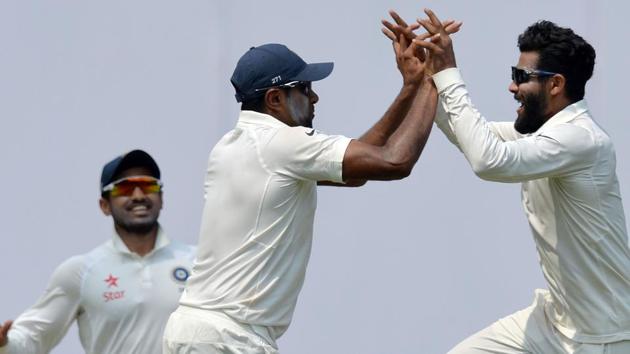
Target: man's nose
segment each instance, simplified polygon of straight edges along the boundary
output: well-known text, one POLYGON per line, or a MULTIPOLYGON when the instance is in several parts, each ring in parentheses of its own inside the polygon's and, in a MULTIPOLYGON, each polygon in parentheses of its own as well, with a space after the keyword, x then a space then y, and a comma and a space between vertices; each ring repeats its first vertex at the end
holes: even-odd
POLYGON ((516 94, 518 91, 518 85, 513 81, 511 81, 508 87, 508 89, 511 93, 516 94))
POLYGON ((311 90, 310 93, 310 99, 312 104, 314 104, 318 102, 319 101, 319 97, 316 93, 315 91, 311 90))
POLYGON ((141 199, 145 199, 146 197, 146 195, 140 187, 135 187, 131 195, 131 198, 135 200, 141 199))

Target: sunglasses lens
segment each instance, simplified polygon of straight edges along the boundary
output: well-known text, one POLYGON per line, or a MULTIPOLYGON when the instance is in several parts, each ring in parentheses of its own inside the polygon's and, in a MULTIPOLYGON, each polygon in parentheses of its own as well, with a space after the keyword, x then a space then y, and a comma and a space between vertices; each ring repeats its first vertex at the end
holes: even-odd
POLYGON ((110 196, 114 197, 121 196, 131 196, 136 188, 140 188, 143 193, 146 194, 157 193, 161 191, 161 186, 158 180, 153 179, 144 177, 140 178, 132 178, 126 179, 115 184, 110 192, 110 196))
POLYGON ((513 80, 515 84, 519 85, 529 80, 529 76, 524 70, 514 67, 512 67, 512 80, 513 80))
POLYGON ((302 82, 303 88, 304 86, 303 91, 306 96, 309 96, 311 91, 311 82, 302 82))
POLYGON ((303 81, 298 81, 300 82, 296 82, 286 85, 289 87, 293 88, 297 88, 300 92, 306 96, 309 96, 311 91, 311 82, 303 81))

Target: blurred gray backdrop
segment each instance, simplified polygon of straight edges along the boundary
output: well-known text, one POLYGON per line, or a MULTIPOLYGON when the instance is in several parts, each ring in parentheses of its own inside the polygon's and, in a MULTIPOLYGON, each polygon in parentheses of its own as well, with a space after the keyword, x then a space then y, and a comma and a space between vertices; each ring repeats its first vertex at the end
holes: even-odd
MULTIPOLYGON (((228 81, 237 60, 250 46, 271 42, 285 43, 309 62, 334 60, 336 68, 330 77, 313 85, 320 97, 315 124, 322 131, 357 137, 381 116, 402 85, 389 42, 380 32, 380 19, 387 17, 387 9, 396 9, 409 21, 421 15, 422 7, 432 7, 440 17, 464 20, 462 31, 454 39, 458 63, 477 107, 490 120, 514 120, 517 104, 509 93, 510 67, 518 61, 517 35, 537 19, 548 19, 574 29, 597 48, 597 65, 586 92, 591 111, 615 141, 623 196, 630 194, 630 133, 626 106, 628 31, 625 23, 630 4, 619 1, 330 1, 200 1, 137 0, 83 1, 3 0, 0 4, 0 189, 1 240, 0 245, 0 321, 15 318, 40 296, 54 267, 70 256, 86 252, 111 237, 111 221, 98 210, 98 182, 102 166, 116 155, 133 148, 144 148, 154 156, 163 171, 165 206, 160 220, 170 237, 196 244, 203 200, 202 187, 208 153, 219 137, 234 126, 239 109, 228 81)), ((444 353, 457 342, 501 317, 531 304, 534 289, 545 286, 527 224, 520 206, 519 185, 484 182, 475 177, 462 155, 435 129, 412 175, 404 181, 370 183, 362 189, 321 188, 311 261, 292 326, 278 343, 284 354, 347 353, 375 354, 444 353)), ((81 353, 75 326, 52 353, 81 353)))

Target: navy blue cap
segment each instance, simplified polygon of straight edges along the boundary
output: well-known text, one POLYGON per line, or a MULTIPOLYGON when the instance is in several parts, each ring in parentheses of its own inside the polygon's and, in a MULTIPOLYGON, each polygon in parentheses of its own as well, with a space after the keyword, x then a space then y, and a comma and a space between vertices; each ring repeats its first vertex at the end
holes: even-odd
POLYGON ((239 60, 232 76, 231 81, 236 91, 236 102, 242 102, 263 95, 265 91, 261 89, 278 86, 294 81, 317 81, 325 78, 332 72, 334 64, 330 62, 308 64, 295 53, 282 44, 272 43, 250 48, 239 60))
POLYGON ((136 167, 142 167, 146 168, 151 172, 151 176, 160 179, 160 171, 158 166, 154 159, 149 154, 142 150, 137 149, 117 157, 105 165, 102 171, 100 185, 101 190, 107 185, 114 181, 114 178, 119 174, 125 170, 136 167))

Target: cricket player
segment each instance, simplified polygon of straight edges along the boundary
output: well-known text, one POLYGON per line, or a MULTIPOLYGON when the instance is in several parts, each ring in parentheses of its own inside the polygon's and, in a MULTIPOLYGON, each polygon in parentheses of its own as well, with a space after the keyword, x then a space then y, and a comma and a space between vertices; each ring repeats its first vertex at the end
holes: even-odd
MULTIPOLYGON (((616 160, 614 147, 609 136, 592 117, 584 97, 586 83, 592 75, 595 59, 595 50, 588 42, 568 28, 562 28, 549 21, 540 21, 531 25, 518 38, 520 56, 517 64, 511 68, 510 92, 519 105, 515 122, 487 122, 475 108, 456 64, 451 39, 435 14, 427 9, 428 18, 417 21, 428 31, 431 40, 415 39, 416 43, 430 52, 427 66, 435 72, 433 78, 439 94, 437 125, 463 153, 478 177, 491 181, 522 183, 522 203, 533 234, 548 290, 536 290, 533 304, 527 308, 501 319, 465 340, 451 350, 451 354, 515 353, 561 354, 630 354, 630 251, 622 202, 615 170, 616 160)), ((395 33, 409 33, 405 23, 395 19, 397 23, 395 33)))
POLYGON ((13 322, 7 321, 0 328, 0 354, 31 354, 48 353, 58 344, 74 321, 78 323, 81 342, 86 354, 160 354, 162 333, 168 317, 175 308, 191 269, 195 248, 169 239, 158 223, 158 219, 162 205, 162 184, 158 165, 149 154, 141 150, 134 150, 112 160, 103 167, 100 184, 100 208, 105 215, 112 217, 114 226, 109 240, 89 253, 69 258, 54 271, 46 291, 35 304, 13 322))
POLYGON ((423 148, 430 132, 437 102, 437 92, 425 70, 424 56, 417 46, 401 37, 394 45, 397 64, 403 78, 401 91, 383 117, 358 140, 313 130, 314 106, 319 100, 312 83, 328 76, 333 68, 333 63, 308 64, 283 44, 267 44, 251 48, 240 58, 231 80, 242 106, 236 127, 219 141, 210 154, 205 185, 206 201, 203 213, 198 256, 179 307, 169 320, 164 337, 164 353, 278 353, 276 340, 288 329, 304 278, 311 247, 318 184, 360 186, 367 180, 391 180, 403 178, 409 175, 423 148))

